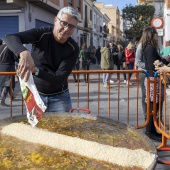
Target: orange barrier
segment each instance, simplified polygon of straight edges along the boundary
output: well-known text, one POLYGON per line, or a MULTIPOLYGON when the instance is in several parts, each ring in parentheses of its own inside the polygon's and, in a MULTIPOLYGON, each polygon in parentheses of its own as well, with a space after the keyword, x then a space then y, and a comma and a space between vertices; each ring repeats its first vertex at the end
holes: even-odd
MULTIPOLYGON (((159 90, 159 108, 158 113, 157 115, 156 102, 156 76, 152 82, 148 77, 147 86, 149 89, 147 95, 147 116, 147 122, 150 121, 148 120, 150 115, 153 115, 153 118, 154 124, 157 130, 161 133, 162 133, 162 143, 157 147, 159 148, 168 147, 167 144, 167 139, 170 139, 170 134, 168 130, 170 129, 166 127, 167 117, 169 117, 169 112, 167 116, 167 107, 169 104, 168 102, 167 104, 166 87, 166 74, 165 76, 163 96, 164 95, 163 113, 165 113, 161 116, 162 112, 161 107, 161 103, 163 102, 161 98, 162 94, 162 80, 160 77, 159 85, 160 89, 159 90), (150 113, 149 109, 150 105, 149 98, 150 98, 149 94, 150 90, 150 88, 149 84, 152 83, 154 84, 154 96, 153 109, 151 113, 150 113), (162 117, 163 115, 163 123, 162 121, 162 117), (164 124, 161 124, 162 123, 164 124)), ((169 125, 169 122, 168 123, 169 125)))
MULTIPOLYGON (((96 89, 98 96, 97 94, 96 103, 97 109, 96 111, 98 116, 100 116, 100 114, 101 108, 100 110, 101 104, 101 94, 103 90, 103 87, 101 87, 101 80, 102 82, 101 74, 104 73, 108 73, 117 75, 118 73, 118 83, 113 84, 115 85, 110 84, 108 85, 112 87, 115 86, 117 87, 116 93, 117 92, 116 96, 117 98, 117 118, 115 119, 120 120, 121 105, 121 101, 125 99, 120 99, 122 98, 122 96, 121 91, 123 83, 121 83, 120 75, 123 73, 125 73, 128 75, 128 79, 130 77, 130 73, 134 73, 134 71, 137 75, 142 72, 139 70, 134 70, 136 71, 130 70, 94 70, 84 71, 80 70, 82 71, 74 71, 71 73, 80 75, 85 74, 83 73, 89 74, 89 80, 87 84, 87 107, 81 107, 83 111, 85 109, 90 109, 89 104, 90 106, 89 95, 91 94, 90 90, 89 92, 90 86, 94 85, 94 78, 90 78, 90 76, 95 75, 95 91, 96 89)), ((139 119, 138 115, 139 115, 139 90, 139 79, 132 79, 132 83, 136 84, 135 85, 135 92, 136 92, 135 96, 136 100, 135 99, 136 105, 136 110, 134 110, 135 114, 137 114, 136 122, 136 126, 138 126, 139 119)), ((127 104, 125 114, 126 112, 127 118, 125 123, 129 123, 130 119, 129 120, 130 112, 130 108, 132 104, 131 105, 130 98, 131 88, 130 84, 127 85, 123 87, 126 88, 126 102, 127 104)), ((107 100, 107 117, 110 118, 111 114, 112 97, 111 93, 111 89, 109 87, 108 91, 107 100)), ((79 81, 77 83, 78 88, 77 89, 77 98, 78 98, 77 102, 77 106, 71 110, 71 112, 74 110, 80 110, 80 97, 81 92, 80 87, 82 88, 79 81)), ((70 79, 68 81, 70 85, 72 82, 70 79)), ((70 91, 71 93, 71 89, 70 87, 70 91)))
MULTIPOLYGON (((12 76, 15 76, 16 74, 16 72, 0 72, 0 76, 10 76, 10 117, 12 120, 13 112, 13 107, 12 92, 12 76)), ((21 97, 22 101, 21 99, 22 103, 22 109, 21 112, 23 116, 24 110, 24 104, 22 96, 21 97)))
MULTIPOLYGON (((169 127, 170 125, 170 120, 169 111, 167 116, 167 105, 168 107, 169 103, 167 103, 167 98, 166 93, 167 95, 166 89, 167 91, 166 76, 169 74, 160 77, 159 82, 159 84, 157 84, 157 78, 158 75, 155 74, 154 79, 151 80, 148 76, 147 79, 147 92, 146 96, 147 100, 147 114, 146 121, 144 125, 145 127, 149 122, 150 116, 153 115, 153 121, 156 128, 162 135, 162 142, 157 148, 157 150, 158 152, 163 151, 170 151, 170 147, 167 144, 167 140, 170 139, 170 134, 169 129, 166 124, 168 120, 169 127), (150 86, 151 82, 153 85, 153 107, 151 112, 150 110, 150 90, 151 92, 150 86), (158 104, 157 105, 156 98, 157 94, 159 94, 158 104), (159 86, 159 90, 157 93, 157 85, 159 86), (163 111, 161 106, 164 101, 163 107, 163 111), (159 110, 157 110, 157 107, 159 107, 159 110), (162 95, 164 96, 162 100, 162 95), (162 110, 163 112, 165 114, 162 114, 162 110), (163 116, 163 121, 162 119, 163 116), (163 83, 163 87, 162 85, 163 83), (163 88, 165 89, 162 89, 163 88)), ((158 157, 158 162, 163 164, 170 165, 170 161, 164 160, 159 160, 159 158, 158 157)))

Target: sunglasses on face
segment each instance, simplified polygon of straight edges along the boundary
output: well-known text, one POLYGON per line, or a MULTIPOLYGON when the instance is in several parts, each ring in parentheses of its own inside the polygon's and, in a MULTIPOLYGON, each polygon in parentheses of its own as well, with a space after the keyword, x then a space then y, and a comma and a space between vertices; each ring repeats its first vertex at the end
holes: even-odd
POLYGON ((69 23, 62 20, 58 18, 60 22, 60 25, 65 28, 67 27, 72 30, 77 26, 70 24, 69 23))

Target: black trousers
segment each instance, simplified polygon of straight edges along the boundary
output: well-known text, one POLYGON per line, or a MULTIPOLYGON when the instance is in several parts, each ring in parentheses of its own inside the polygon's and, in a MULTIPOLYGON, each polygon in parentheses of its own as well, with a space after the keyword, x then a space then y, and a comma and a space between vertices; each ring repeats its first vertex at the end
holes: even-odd
MULTIPOLYGON (((116 67, 117 65, 117 70, 125 70, 125 67, 124 69, 123 64, 117 64, 116 67)), ((126 80, 126 73, 123 73, 124 80, 126 80)), ((119 73, 118 75, 117 73, 117 81, 118 79, 119 73)))
POLYGON ((5 100, 7 96, 8 92, 9 94, 10 88, 11 87, 5 86, 2 88, 1 97, 0 95, 0 100, 3 102, 5 102, 5 100))
POLYGON ((143 73, 139 73, 139 77, 141 90, 142 95, 142 99, 141 103, 142 101, 142 107, 143 113, 146 117, 146 101, 145 103, 146 96, 146 92, 144 84, 145 77, 146 77, 143 73))

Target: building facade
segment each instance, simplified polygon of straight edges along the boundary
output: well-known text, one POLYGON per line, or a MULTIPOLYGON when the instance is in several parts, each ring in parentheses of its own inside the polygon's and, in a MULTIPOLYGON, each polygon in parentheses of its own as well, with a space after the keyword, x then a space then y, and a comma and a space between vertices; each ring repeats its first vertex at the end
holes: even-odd
POLYGON ((109 35, 108 23, 110 22, 110 18, 105 14, 100 12, 100 10, 95 6, 93 6, 93 36, 92 34, 93 40, 93 46, 97 47, 100 46, 105 46, 108 41, 108 33, 109 35))
POLYGON ((120 14, 119 10, 117 6, 109 5, 104 5, 104 3, 100 2, 96 2, 95 5, 101 12, 106 14, 110 19, 110 22, 108 23, 109 33, 108 40, 112 42, 115 42, 120 41, 120 40, 122 36, 121 37, 120 22, 120 14))
MULTIPOLYGON (((97 9, 94 8, 94 0, 0 0, 0 37, 1 39, 7 34, 24 31, 32 28, 36 28, 44 26, 53 26, 54 18, 57 14, 60 9, 65 6, 71 6, 77 10, 79 14, 80 21, 72 36, 72 37, 78 44, 80 46, 85 43, 89 46, 93 46, 93 45, 97 47, 99 45, 104 46, 105 41, 107 41, 107 37, 106 32, 107 34, 108 29, 106 28, 108 24, 109 18, 104 14, 98 10, 97 15, 100 19, 100 25, 102 29, 100 31, 94 27, 93 18, 94 20, 94 10, 96 14, 97 9), (103 24, 105 24, 104 26, 103 28, 103 24)), ((32 46, 26 45, 29 50, 32 46)))

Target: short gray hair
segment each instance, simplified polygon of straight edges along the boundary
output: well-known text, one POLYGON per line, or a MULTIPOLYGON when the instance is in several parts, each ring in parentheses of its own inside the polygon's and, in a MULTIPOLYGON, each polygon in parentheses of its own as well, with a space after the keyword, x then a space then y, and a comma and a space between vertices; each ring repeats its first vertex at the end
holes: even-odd
POLYGON ((78 21, 79 21, 78 12, 73 8, 69 6, 67 7, 65 7, 61 9, 60 10, 57 15, 58 18, 61 19, 61 17, 63 14, 67 14, 72 16, 73 17, 78 21))

